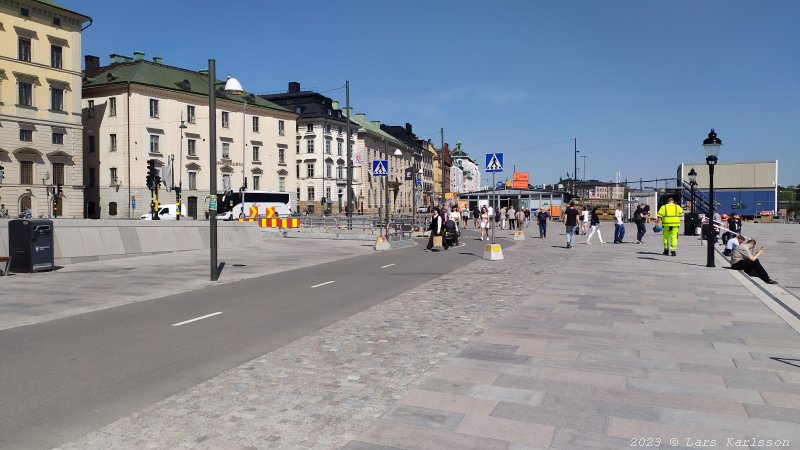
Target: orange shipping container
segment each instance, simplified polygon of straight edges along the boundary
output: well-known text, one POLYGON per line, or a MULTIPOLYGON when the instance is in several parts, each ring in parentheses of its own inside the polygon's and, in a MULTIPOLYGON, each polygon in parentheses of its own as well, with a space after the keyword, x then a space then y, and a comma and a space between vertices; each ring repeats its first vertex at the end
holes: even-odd
POLYGON ((560 205, 554 205, 550 207, 550 214, 552 218, 560 217, 562 214, 562 209, 560 205))

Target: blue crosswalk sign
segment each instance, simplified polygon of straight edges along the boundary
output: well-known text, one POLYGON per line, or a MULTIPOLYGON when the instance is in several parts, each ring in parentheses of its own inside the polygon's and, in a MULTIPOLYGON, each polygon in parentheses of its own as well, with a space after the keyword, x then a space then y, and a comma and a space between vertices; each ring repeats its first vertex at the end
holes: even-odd
POLYGON ((388 176, 388 160, 374 160, 372 163, 372 175, 377 177, 378 176, 384 176, 384 177, 388 176))
POLYGON ((486 155, 486 166, 485 171, 490 173, 493 172, 502 172, 503 168, 503 153, 491 153, 486 155))
POLYGON ((422 186, 422 180, 419 178, 417 178, 416 181, 416 185, 418 186, 422 186))

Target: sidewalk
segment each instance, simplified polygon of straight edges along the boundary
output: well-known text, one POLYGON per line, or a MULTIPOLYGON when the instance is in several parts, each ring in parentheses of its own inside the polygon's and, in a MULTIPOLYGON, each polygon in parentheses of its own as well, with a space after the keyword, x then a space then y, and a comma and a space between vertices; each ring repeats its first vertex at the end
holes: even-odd
POLYGON ((730 270, 705 268, 705 248, 683 237, 677 258, 661 256, 660 239, 649 232, 644 245, 579 245, 567 251, 555 225, 548 240, 531 239, 504 250, 505 261, 479 261, 292 343, 107 426, 62 448, 422 448, 557 448, 561 449, 642 447, 681 448, 760 448, 768 445, 744 439, 771 439, 771 447, 800 448, 800 368, 771 358, 800 358, 800 335, 741 284, 730 270))

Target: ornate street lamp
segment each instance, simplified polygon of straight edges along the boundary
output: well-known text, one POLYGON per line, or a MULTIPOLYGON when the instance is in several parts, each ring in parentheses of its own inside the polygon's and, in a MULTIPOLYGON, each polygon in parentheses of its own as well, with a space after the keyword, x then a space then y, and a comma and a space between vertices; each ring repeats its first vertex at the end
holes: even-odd
POLYGON ((696 180, 697 178, 697 174, 693 167, 688 174, 688 176, 690 187, 691 209, 691 213, 694 214, 695 212, 694 189, 697 184, 696 180))
POLYGON ((703 146, 706 154, 706 162, 709 168, 709 227, 707 233, 707 267, 715 267, 714 256, 714 235, 713 230, 715 225, 713 220, 715 203, 714 196, 714 168, 717 163, 719 152, 722 142, 717 136, 713 127, 707 137, 703 142, 703 146))
MULTIPOLYGON (((241 84, 238 80, 229 75, 224 88, 225 93, 229 95, 237 95, 242 96, 243 104, 243 127, 242 144, 243 148, 242 171, 242 185, 241 190, 243 194, 247 187, 247 182, 245 169, 246 163, 246 143, 245 139, 246 127, 246 118, 247 100, 241 84)), ((242 213, 239 217, 244 217, 244 208, 242 208, 242 213)))

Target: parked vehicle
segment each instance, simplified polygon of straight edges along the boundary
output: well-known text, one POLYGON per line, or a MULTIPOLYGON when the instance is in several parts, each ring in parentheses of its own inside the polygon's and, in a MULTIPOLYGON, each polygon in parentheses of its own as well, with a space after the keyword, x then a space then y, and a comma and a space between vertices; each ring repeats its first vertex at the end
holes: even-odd
POLYGON ((419 206, 417 212, 420 213, 428 213, 429 211, 429 207, 424 205, 423 206, 419 206))
POLYGON ((292 215, 291 202, 291 197, 289 193, 283 192, 251 191, 244 191, 244 201, 242 201, 242 193, 236 192, 219 196, 219 200, 217 206, 217 218, 220 220, 234 220, 241 217, 250 217, 250 207, 255 207, 257 212, 256 216, 266 216, 266 208, 273 208, 277 217, 288 217, 292 215))
MULTIPOLYGON (((177 220, 177 208, 175 204, 163 204, 159 205, 158 212, 158 220, 177 220)), ((140 220, 153 220, 152 214, 148 212, 148 213, 140 215, 140 220)), ((181 205, 181 215, 184 215, 186 210, 184 206, 185 205, 181 205)))

